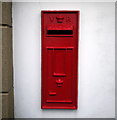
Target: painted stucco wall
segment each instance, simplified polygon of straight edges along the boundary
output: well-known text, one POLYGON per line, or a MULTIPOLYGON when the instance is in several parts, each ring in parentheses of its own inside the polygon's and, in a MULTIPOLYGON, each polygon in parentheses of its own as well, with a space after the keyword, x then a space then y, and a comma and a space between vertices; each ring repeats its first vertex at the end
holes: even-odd
POLYGON ((14 87, 15 109, 15 117, 18 118, 62 118, 66 117, 71 118, 113 118, 115 115, 115 3, 89 3, 91 2, 85 3, 46 3, 48 2, 40 3, 26 3, 13 3, 13 48, 14 54, 13 52, 14 62, 14 87), (78 98, 78 106, 79 106, 78 110, 42 110, 41 107, 41 10, 80 10, 80 33, 79 40, 80 38, 79 45, 79 70, 78 74, 79 78, 78 98))

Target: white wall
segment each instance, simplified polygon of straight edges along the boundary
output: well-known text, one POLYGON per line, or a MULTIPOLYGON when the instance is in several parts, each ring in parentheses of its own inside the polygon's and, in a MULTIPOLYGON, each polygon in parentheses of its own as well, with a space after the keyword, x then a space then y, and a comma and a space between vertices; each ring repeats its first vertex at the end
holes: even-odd
POLYGON ((18 118, 57 118, 62 118, 66 117, 73 118, 113 118, 115 115, 115 27, 114 29, 115 23, 115 8, 114 3, 69 3, 48 3, 13 3, 13 39, 14 61, 14 81, 15 103, 15 117, 18 118), (41 107, 41 38, 40 23, 41 15, 40 13, 42 9, 53 10, 63 10, 61 9, 70 10, 80 10, 80 30, 79 53, 79 82, 78 101, 79 106, 78 110, 42 110, 41 107))

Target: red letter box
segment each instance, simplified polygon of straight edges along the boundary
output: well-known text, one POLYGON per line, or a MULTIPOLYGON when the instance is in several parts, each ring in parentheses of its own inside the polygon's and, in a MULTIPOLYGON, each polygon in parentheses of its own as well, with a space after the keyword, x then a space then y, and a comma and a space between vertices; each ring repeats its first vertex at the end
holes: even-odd
POLYGON ((79 11, 42 11, 42 17, 41 22, 42 20, 42 27, 41 25, 42 31, 42 62, 42 90, 41 105, 42 109, 77 109, 77 98, 78 94, 77 89, 78 84, 77 80, 78 76, 78 44, 79 16, 79 11))

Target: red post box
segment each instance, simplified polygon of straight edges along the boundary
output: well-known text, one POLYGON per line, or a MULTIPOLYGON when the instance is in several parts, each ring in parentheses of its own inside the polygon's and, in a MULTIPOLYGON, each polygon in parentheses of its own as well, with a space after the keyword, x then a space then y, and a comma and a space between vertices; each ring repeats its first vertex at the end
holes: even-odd
POLYGON ((41 108, 44 109, 77 109, 78 83, 78 48, 79 18, 79 11, 42 11, 42 17, 41 22, 42 22, 41 26, 42 34, 42 57, 41 61, 42 63, 42 81, 41 94, 42 92, 41 101, 41 108))

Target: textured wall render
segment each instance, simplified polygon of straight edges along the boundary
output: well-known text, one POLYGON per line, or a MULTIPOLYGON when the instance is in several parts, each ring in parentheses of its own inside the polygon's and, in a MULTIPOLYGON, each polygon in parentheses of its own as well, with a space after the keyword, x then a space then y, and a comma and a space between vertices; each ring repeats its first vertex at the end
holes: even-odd
POLYGON ((13 3, 13 25, 14 29, 13 33, 14 65, 14 75, 15 99, 15 117, 17 118, 22 117, 20 118, 28 117, 36 118, 62 118, 66 117, 71 118, 113 118, 115 115, 115 32, 114 28, 115 24, 115 7, 114 3, 69 3, 57 3, 51 2, 53 3, 13 3), (78 93, 79 100, 78 102, 79 106, 78 110, 42 110, 41 107, 41 33, 41 25, 40 27, 41 21, 41 16, 40 11, 45 10, 80 10, 80 30, 79 53, 79 74, 78 72, 79 78, 79 89, 78 93))

